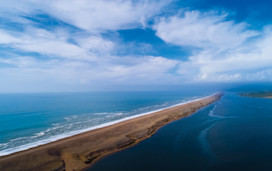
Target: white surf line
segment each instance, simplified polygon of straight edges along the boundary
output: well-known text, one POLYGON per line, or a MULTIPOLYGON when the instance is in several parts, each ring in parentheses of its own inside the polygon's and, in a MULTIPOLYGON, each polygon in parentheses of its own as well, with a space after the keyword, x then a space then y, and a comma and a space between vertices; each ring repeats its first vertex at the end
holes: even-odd
POLYGON ((66 138, 83 133, 98 129, 113 125, 117 124, 121 122, 127 121, 133 119, 143 116, 151 114, 165 110, 171 108, 182 105, 190 103, 197 101, 214 96, 215 95, 219 93, 217 92, 218 93, 214 93, 211 95, 196 99, 181 103, 176 104, 171 106, 144 113, 131 116, 127 117, 117 120, 109 122, 81 130, 73 131, 69 133, 57 135, 50 138, 44 140, 40 140, 35 142, 19 146, 7 149, 0 151, 0 156, 5 156, 14 153, 26 150, 42 145, 50 143, 56 141, 66 138))

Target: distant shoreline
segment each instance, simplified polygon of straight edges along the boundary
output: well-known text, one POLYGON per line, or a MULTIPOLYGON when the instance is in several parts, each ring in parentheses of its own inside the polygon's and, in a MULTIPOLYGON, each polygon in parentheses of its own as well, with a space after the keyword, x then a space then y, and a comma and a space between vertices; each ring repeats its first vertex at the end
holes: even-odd
POLYGON ((272 92, 249 92, 247 93, 240 93, 241 96, 248 97, 263 98, 272 98, 272 92))
POLYGON ((22 168, 25 170, 31 170, 35 169, 42 170, 81 170, 88 167, 96 161, 104 156, 131 146, 153 135, 160 127, 172 121, 185 117, 194 112, 198 109, 216 101, 222 96, 222 93, 217 93, 210 96, 184 103, 183 103, 166 108, 151 112, 129 117, 114 121, 105 126, 98 128, 76 135, 53 142, 12 154, 6 156, 0 157, 0 170, 18 170, 22 168))

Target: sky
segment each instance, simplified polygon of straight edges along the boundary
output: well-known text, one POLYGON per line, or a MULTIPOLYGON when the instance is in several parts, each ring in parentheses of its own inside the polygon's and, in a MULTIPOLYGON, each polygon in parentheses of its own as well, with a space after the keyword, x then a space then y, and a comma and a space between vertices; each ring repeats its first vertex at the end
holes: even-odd
POLYGON ((32 92, 85 91, 134 89, 157 89, 164 87, 178 86, 192 84, 226 83, 267 82, 272 82, 272 13, 270 9, 272 2, 267 0, 129 0, 45 0, 41 1, 35 0, 0 0, 0 92, 32 92))

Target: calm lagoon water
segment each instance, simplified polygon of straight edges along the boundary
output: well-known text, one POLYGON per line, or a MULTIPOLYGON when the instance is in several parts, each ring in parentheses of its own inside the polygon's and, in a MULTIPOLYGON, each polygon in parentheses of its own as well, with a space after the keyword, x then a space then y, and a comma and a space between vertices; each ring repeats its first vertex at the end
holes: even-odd
POLYGON ((14 152, 19 151, 42 144, 89 130, 96 126, 105 124, 109 122, 114 121, 131 116, 171 106, 172 105, 202 97, 209 95, 215 92, 214 90, 199 90, 195 89, 194 91, 182 90, 184 91, 162 91, 128 92, 113 92, 79 93, 55 93, 33 94, 0 94, 0 156, 6 155, 14 152))
POLYGON ((184 170, 188 171, 203 170, 210 170, 214 171, 223 170, 229 171, 232 170, 258 170, 267 171, 272 170, 272 99, 253 98, 240 96, 234 92, 227 91, 221 100, 200 110, 191 116, 171 123, 163 127, 155 134, 151 137, 132 147, 114 154, 106 157, 96 163, 89 171, 105 171, 112 170, 119 171, 124 170, 136 171, 164 170, 162 171, 175 170, 184 170))

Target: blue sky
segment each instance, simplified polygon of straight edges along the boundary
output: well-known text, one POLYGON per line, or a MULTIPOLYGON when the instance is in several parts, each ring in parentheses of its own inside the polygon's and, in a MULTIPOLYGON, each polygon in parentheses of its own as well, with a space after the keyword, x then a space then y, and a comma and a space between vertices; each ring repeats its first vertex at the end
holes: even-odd
POLYGON ((122 89, 136 89, 140 87, 160 87, 177 86, 187 84, 215 83, 251 82, 271 81, 272 69, 272 47, 272 13, 270 9, 272 2, 261 0, 172 0, 101 0, 97 1, 91 0, 46 0, 42 1, 28 0, 23 1, 16 0, 0 1, 0 92, 59 91, 88 91, 122 89))

